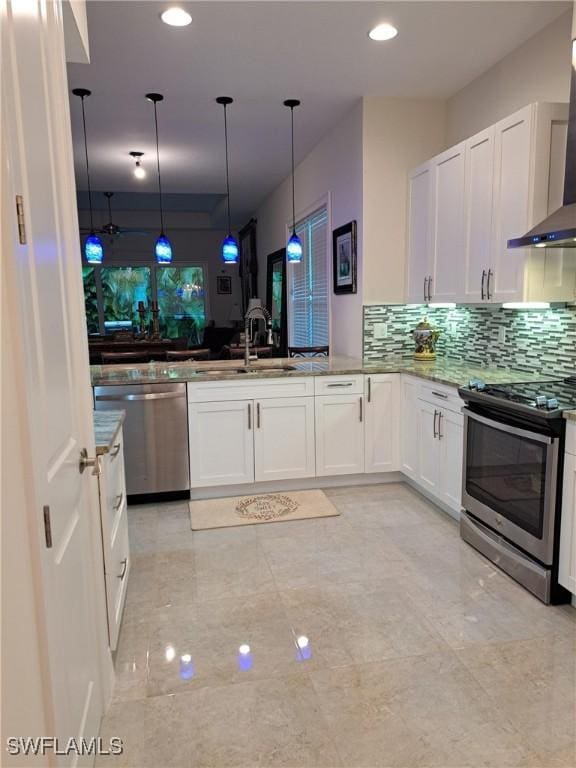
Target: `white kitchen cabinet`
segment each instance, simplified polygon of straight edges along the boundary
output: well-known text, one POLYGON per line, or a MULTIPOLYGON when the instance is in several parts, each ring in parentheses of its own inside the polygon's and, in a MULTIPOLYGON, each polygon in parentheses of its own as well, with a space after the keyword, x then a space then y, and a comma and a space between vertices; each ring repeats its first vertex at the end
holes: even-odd
POLYGON ((216 486, 254 482, 254 441, 253 437, 254 415, 254 405, 252 400, 232 400, 216 402, 188 402, 189 431, 190 479, 191 487, 216 486))
POLYGON ((316 448, 316 476, 328 476, 360 473, 364 472, 364 396, 352 394, 321 395, 315 398, 316 448))
POLYGON ((462 257, 464 250, 465 182, 465 144, 461 143, 434 158, 432 162, 432 199, 431 203, 432 217, 432 273, 428 289, 428 296, 432 302, 454 302, 461 290, 462 274, 462 257))
POLYGON ((127 505, 122 432, 121 428, 109 451, 99 456, 99 472, 98 479, 105 582, 108 624, 109 643, 111 650, 116 650, 125 600, 130 566, 130 558, 127 515, 127 505))
POLYGON ((418 438, 417 442, 418 456, 418 471, 417 482, 427 491, 436 496, 440 496, 439 486, 440 478, 440 454, 437 429, 438 415, 438 409, 432 404, 420 399, 417 402, 418 424, 418 438))
POLYGON ((369 473, 395 471, 399 469, 400 386, 400 376, 396 374, 377 374, 365 376, 365 433, 364 472, 369 473))
POLYGON ((311 477, 315 475, 315 418, 313 397, 280 398, 264 399, 255 402, 254 441, 255 481, 268 481, 311 477))
MULTIPOLYGON (((564 463, 564 473, 562 503, 558 582, 576 596, 576 455, 566 452, 564 463)), ((576 433, 576 426, 568 422, 567 429, 567 448, 569 443, 569 432, 576 433)), ((571 443, 575 442, 572 437, 571 443)))
POLYGON ((463 251, 464 267, 462 277, 462 286, 457 300, 462 302, 479 303, 487 300, 486 285, 489 271, 492 265, 492 222, 494 171, 494 150, 495 128, 492 126, 466 141, 465 158, 465 174, 466 178, 465 201, 465 239, 463 251))
POLYGON ((401 392, 400 415, 401 419, 400 434, 401 469, 404 474, 413 479, 417 478, 419 469, 418 456, 418 412, 417 408, 419 384, 418 379, 402 375, 401 380, 401 392))
POLYGON ((457 512, 461 512, 462 486, 463 445, 463 415, 444 408, 439 410, 437 422, 438 426, 439 464, 440 468, 439 477, 439 498, 446 505, 457 512))
POLYGON ((568 111, 568 105, 539 103, 529 105, 417 168, 409 177, 409 242, 407 258, 407 301, 412 303, 429 300, 434 302, 491 303, 534 301, 572 301, 576 296, 576 264, 563 249, 508 249, 507 240, 524 234, 561 205, 568 111))
POLYGON ((407 302, 412 303, 421 303, 428 301, 428 289, 433 270, 431 230, 432 218, 432 191, 433 169, 432 163, 428 162, 415 169, 409 176, 408 182, 409 190, 408 234, 407 283, 407 302))

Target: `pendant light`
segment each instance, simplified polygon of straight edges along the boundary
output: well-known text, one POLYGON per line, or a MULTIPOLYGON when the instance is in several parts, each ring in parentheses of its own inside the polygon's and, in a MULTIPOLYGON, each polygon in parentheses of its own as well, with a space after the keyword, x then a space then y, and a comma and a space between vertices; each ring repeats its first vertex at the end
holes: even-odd
POLYGON ((95 234, 93 222, 93 214, 88 156, 84 98, 91 95, 91 91, 83 88, 77 88, 72 90, 73 95, 77 96, 81 99, 84 141, 86 171, 90 216, 90 232, 84 243, 84 254, 86 261, 90 264, 100 265, 103 260, 103 246, 100 238, 95 234))
POLYGON ((229 173, 228 143, 227 120, 227 106, 233 103, 233 99, 229 97, 217 97, 216 102, 222 105, 224 110, 224 127, 225 147, 226 169, 227 207, 227 212, 228 234, 222 243, 221 249, 222 259, 225 264, 237 264, 239 260, 239 251, 238 244, 231 232, 230 196, 229 173))
POLYGON ((294 99, 284 100, 284 105, 290 109, 291 113, 291 158, 292 180, 292 233, 287 243, 286 250, 287 263, 301 263, 303 251, 301 240, 296 233, 295 214, 295 190, 294 167, 294 108, 300 105, 301 101, 294 99))
POLYGON ((164 227, 161 178, 159 152, 158 124, 157 115, 157 103, 163 100, 163 95, 156 93, 147 93, 146 98, 154 104, 154 114, 156 141, 157 163, 160 221, 160 234, 155 245, 155 254, 157 263, 161 265, 166 265, 171 263, 172 259, 172 247, 170 242, 164 232, 164 227))

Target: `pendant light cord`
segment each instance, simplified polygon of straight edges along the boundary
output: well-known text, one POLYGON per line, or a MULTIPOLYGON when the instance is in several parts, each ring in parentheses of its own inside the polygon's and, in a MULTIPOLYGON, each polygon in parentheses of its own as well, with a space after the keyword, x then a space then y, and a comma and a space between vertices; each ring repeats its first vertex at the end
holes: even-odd
POLYGON ((227 201, 227 209, 228 231, 229 237, 231 234, 231 225, 230 202, 229 168, 228 145, 227 116, 227 104, 223 104, 224 110, 224 122, 225 144, 226 168, 227 201))
POLYGON ((294 108, 295 107, 291 106, 291 144, 292 166, 292 196, 293 218, 293 234, 297 233, 296 232, 295 221, 295 189, 294 166, 294 108))
POLYGON ((94 234, 92 201, 91 190, 89 164, 87 144, 86 123, 84 101, 84 96, 81 97, 82 114, 84 138, 85 150, 85 156, 87 179, 88 192, 90 216, 90 226, 91 234, 94 234))
POLYGON ((154 108, 155 126, 156 140, 157 162, 158 185, 159 191, 159 204, 161 228, 161 235, 164 235, 164 221, 163 216, 162 193, 161 177, 159 153, 159 140, 158 131, 157 108, 157 104, 154 100, 154 108))

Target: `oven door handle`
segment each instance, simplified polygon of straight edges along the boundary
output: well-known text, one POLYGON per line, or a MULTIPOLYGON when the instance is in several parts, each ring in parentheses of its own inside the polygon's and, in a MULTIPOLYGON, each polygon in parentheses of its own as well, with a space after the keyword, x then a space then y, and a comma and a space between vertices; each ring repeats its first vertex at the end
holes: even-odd
POLYGON ((538 442, 550 445, 554 442, 556 438, 533 432, 503 423, 480 415, 472 411, 465 406, 462 410, 465 418, 484 424, 500 431, 529 439, 538 442))

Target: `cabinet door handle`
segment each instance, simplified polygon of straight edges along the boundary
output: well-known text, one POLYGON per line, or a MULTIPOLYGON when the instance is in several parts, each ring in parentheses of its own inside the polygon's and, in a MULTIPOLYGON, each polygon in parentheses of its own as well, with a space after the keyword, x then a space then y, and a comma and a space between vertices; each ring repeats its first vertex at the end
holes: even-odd
POLYGON ((256 406, 257 416, 257 428, 260 429, 261 425, 261 413, 260 402, 257 402, 256 406))
POLYGON ((448 399, 448 395, 445 393, 440 392, 432 390, 432 395, 433 395, 440 398, 445 400, 448 399))
POLYGON ((122 444, 118 443, 113 446, 113 450, 109 453, 111 458, 115 458, 118 454, 120 450, 122 444))
POLYGON ((252 430, 252 405, 249 401, 248 406, 248 430, 252 430))
POLYGON ((119 580, 123 580, 126 574, 127 568, 127 558, 124 558, 121 562, 122 568, 122 572, 118 576, 119 580))
POLYGON ((353 382, 340 382, 336 383, 330 383, 326 385, 328 389, 329 388, 348 387, 353 386, 353 382))
POLYGON ((434 412, 433 425, 433 439, 437 438, 438 434, 437 435, 436 421, 438 414, 438 412, 435 408, 434 412))
POLYGON ((123 500, 123 494, 120 494, 116 496, 116 503, 113 508, 115 512, 119 510, 122 504, 123 500))
POLYGON ((367 396, 367 402, 371 402, 371 377, 369 376, 367 380, 368 387, 367 396))
POLYGON ((490 288, 491 284, 491 278, 494 274, 492 270, 490 269, 488 270, 487 281, 487 298, 489 301, 492 297, 490 288))
POLYGON ((484 290, 486 274, 486 270, 482 269, 481 286, 481 301, 485 300, 485 290, 484 290))
POLYGON ((424 280, 424 302, 426 303, 428 299, 427 287, 428 281, 428 277, 425 277, 424 280))
POLYGON ((440 410, 438 413, 438 438, 439 440, 443 438, 442 425, 443 414, 440 410))
POLYGON ((432 301, 432 296, 431 289, 433 280, 432 276, 429 276, 428 283, 428 300, 431 301, 432 301))
POLYGON ((363 420, 363 398, 364 397, 360 396, 359 401, 359 421, 362 422, 363 420))

